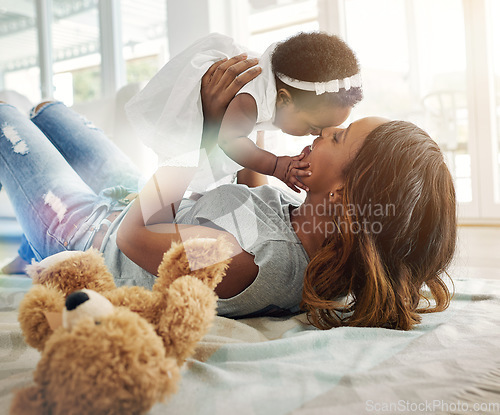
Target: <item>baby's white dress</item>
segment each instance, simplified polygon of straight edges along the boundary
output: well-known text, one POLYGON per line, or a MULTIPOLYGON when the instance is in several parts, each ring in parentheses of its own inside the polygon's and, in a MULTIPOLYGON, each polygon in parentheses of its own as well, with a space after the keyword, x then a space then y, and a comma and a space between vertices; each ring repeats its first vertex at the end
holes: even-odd
MULTIPOLYGON (((246 52, 251 57, 258 57, 258 55, 234 43, 232 38, 220 34, 214 33, 199 40, 168 62, 150 81, 142 90, 127 103, 126 110, 131 123, 146 145, 156 152, 160 166, 198 166, 195 176, 188 189, 195 192, 205 191, 224 183, 234 181, 235 173, 243 167, 232 160, 217 146, 209 153, 200 150, 203 125, 203 116, 200 90, 202 77, 211 65, 218 60, 231 57, 246 52)), ((257 123, 253 131, 276 129, 272 123, 274 119, 276 99, 276 87, 271 65, 271 55, 276 45, 272 44, 259 59, 259 65, 262 69, 262 73, 242 88, 238 93, 247 93, 254 97, 257 105, 257 123)))

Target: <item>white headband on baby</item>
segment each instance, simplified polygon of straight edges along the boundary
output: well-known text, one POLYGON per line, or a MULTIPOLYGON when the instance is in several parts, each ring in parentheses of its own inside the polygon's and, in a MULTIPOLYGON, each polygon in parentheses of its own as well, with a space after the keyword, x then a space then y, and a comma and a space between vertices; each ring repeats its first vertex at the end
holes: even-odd
POLYGON ((313 82, 297 80, 280 73, 276 73, 277 77, 284 83, 297 89, 308 91, 315 91, 317 96, 327 92, 338 92, 343 87, 346 91, 353 87, 362 87, 361 75, 359 73, 343 79, 336 79, 324 82, 313 82))

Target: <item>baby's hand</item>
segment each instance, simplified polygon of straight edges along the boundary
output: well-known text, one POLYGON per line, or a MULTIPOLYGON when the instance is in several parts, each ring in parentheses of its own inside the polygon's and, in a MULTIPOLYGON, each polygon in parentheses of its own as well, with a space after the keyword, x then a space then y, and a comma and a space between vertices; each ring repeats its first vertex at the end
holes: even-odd
POLYGON ((289 187, 296 192, 299 193, 301 188, 307 192, 309 189, 300 181, 298 177, 309 176, 312 172, 304 170, 310 166, 310 163, 301 161, 305 154, 301 154, 293 157, 287 156, 281 156, 277 157, 276 166, 273 173, 273 176, 281 180, 289 187))

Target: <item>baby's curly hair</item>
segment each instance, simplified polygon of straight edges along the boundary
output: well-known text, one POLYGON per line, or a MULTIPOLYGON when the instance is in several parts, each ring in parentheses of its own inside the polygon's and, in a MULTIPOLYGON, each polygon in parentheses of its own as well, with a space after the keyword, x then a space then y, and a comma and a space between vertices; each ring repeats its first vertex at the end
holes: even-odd
POLYGON ((312 91, 305 91, 297 89, 285 84, 276 77, 276 72, 301 81, 322 82, 349 77, 360 72, 359 63, 353 50, 339 37, 322 32, 301 32, 279 43, 273 52, 271 59, 273 71, 275 75, 277 90, 283 88, 287 89, 298 104, 303 106, 314 107, 320 104, 334 105, 344 107, 351 107, 363 99, 362 87, 351 87, 348 91, 342 88, 336 93, 326 93, 319 95, 312 91))

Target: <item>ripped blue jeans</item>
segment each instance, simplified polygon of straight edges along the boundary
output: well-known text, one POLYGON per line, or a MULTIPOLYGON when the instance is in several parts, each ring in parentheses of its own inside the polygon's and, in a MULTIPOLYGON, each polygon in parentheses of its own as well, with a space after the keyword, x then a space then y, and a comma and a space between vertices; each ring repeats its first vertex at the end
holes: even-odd
POLYGON ((91 246, 92 240, 102 221, 113 211, 122 210, 125 206, 119 201, 129 193, 138 191, 140 173, 128 157, 96 127, 60 102, 47 103, 29 119, 14 107, 0 102, 0 184, 7 192, 25 236, 25 241, 19 251, 29 263, 32 255, 38 261, 55 253, 67 250, 86 250, 91 246))

